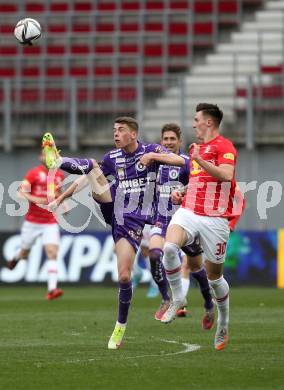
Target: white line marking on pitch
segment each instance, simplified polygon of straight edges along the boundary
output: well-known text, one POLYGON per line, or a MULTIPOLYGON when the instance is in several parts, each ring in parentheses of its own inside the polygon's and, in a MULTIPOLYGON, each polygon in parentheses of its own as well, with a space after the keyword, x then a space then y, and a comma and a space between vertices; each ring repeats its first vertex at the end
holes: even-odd
MULTIPOLYGON (((127 356, 123 355, 123 360, 128 359, 135 359, 149 357, 160 357, 171 356, 193 352, 198 350, 202 347, 201 346, 197 344, 192 344, 171 340, 161 339, 157 339, 160 341, 170 344, 175 344, 180 345, 184 347, 184 349, 180 351, 174 352, 155 354, 150 354, 131 356, 127 356)), ((91 358, 89 359, 82 359, 70 360, 67 362, 72 363, 77 363, 99 361, 103 360, 103 358, 91 358)), ((111 358, 108 354, 107 359, 111 358)), ((119 355, 116 355, 115 358, 119 357, 119 355)))

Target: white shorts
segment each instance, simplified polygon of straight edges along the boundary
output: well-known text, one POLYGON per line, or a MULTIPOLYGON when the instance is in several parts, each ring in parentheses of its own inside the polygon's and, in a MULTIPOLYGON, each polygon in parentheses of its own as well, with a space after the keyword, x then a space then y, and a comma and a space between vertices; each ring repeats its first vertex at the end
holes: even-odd
POLYGON ((173 216, 169 225, 170 226, 175 224, 181 226, 186 232, 188 236, 188 240, 184 245, 190 245, 198 235, 200 238, 200 243, 205 255, 205 259, 215 263, 223 263, 225 259, 227 243, 229 238, 230 231, 227 218, 202 216, 195 214, 190 210, 182 208, 179 208, 173 216))
POLYGON ((25 221, 22 226, 21 233, 21 247, 28 250, 31 248, 38 237, 41 236, 43 245, 47 245, 50 244, 59 246, 60 240, 60 235, 59 228, 57 223, 47 224, 40 224, 29 222, 30 221, 25 221))

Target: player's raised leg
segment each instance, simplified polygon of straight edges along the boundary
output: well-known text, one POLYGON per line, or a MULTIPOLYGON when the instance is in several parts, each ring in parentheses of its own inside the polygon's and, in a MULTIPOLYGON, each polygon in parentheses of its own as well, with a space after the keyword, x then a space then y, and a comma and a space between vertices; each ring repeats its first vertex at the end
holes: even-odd
POLYGON ((109 340, 108 345, 108 349, 117 349, 121 346, 127 323, 128 314, 131 302, 132 296, 132 288, 131 273, 135 256, 135 252, 133 246, 124 238, 122 238, 117 241, 115 245, 115 249, 117 254, 117 260, 119 283, 118 308, 118 315, 116 324, 113 332, 109 340))
POLYGON ((110 190, 109 184, 100 167, 96 160, 92 159, 72 157, 61 157, 51 133, 45 133, 42 140, 42 145, 44 158, 46 166, 50 169, 59 168, 68 173, 79 175, 86 175, 87 178, 92 189, 93 198, 100 203, 108 203, 112 202, 112 198, 110 190))

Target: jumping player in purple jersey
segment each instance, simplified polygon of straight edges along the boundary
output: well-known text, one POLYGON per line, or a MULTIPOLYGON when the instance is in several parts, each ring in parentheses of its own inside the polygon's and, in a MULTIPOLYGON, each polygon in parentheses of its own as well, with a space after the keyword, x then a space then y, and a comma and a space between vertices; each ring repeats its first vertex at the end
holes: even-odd
MULTIPOLYGON (((160 164, 157 179, 157 211, 155 224, 152 228, 149 246, 149 256, 151 267, 151 273, 159 288, 162 298, 161 306, 155 315, 155 320, 160 320, 168 308, 170 303, 170 298, 168 293, 166 277, 164 268, 162 264, 163 250, 167 228, 175 211, 179 208, 179 205, 174 205, 171 199, 171 192, 174 190, 183 190, 188 183, 189 177, 189 157, 180 152, 181 144, 181 129, 176 123, 170 123, 164 125, 161 130, 161 145, 171 152, 183 157, 186 163, 183 167, 160 164)), ((205 269, 199 266, 191 269, 191 275, 197 281, 204 299, 205 314, 202 320, 202 328, 206 330, 211 329, 214 323, 214 307, 212 299, 205 269)), ((202 264, 201 253, 203 252, 197 239, 190 245, 181 249, 191 261, 191 264, 202 264)), ((180 312, 184 316, 186 312, 184 307, 180 312)))
MULTIPOLYGON (((43 136, 43 146, 47 165, 50 169, 59 168, 73 174, 87 175, 92 187, 93 198, 101 204, 101 209, 106 221, 111 224, 118 264, 119 290, 118 319, 108 344, 108 349, 119 349, 125 332, 128 314, 132 296, 132 290, 131 273, 136 252, 141 241, 143 228, 146 223, 153 224, 154 205, 156 196, 156 177, 160 163, 178 166, 183 166, 185 162, 184 158, 168 151, 159 144, 144 144, 138 141, 138 124, 136 120, 130 117, 120 117, 115 120, 113 131, 116 149, 106 154, 99 165, 94 159, 84 159, 60 157, 50 132, 43 136), (107 177, 114 177, 111 189, 108 184, 107 177)), ((74 182, 55 202, 59 204, 74 193, 79 186, 79 182, 74 182)))

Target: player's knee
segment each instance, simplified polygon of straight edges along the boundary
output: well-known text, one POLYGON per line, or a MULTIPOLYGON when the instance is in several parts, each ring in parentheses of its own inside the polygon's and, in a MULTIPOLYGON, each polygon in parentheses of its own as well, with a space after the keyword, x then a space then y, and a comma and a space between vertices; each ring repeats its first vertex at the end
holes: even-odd
POLYGON ((122 283, 128 283, 131 279, 131 272, 128 270, 127 269, 119 271, 119 276, 118 274, 119 282, 122 283))
POLYGON ((180 248, 175 244, 170 242, 166 242, 164 246, 164 252, 163 263, 165 268, 168 269, 172 267, 177 262, 181 263, 180 262, 178 254, 180 248))
POLYGON ((57 249, 51 248, 46 248, 46 255, 48 259, 56 259, 57 257, 57 249))

